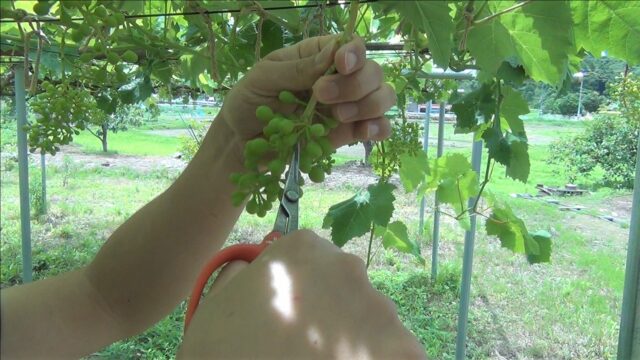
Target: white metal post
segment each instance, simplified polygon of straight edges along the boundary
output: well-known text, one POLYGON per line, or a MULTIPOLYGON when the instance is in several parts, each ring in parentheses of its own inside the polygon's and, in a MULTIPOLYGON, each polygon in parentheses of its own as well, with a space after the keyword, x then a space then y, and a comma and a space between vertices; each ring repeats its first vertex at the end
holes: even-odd
MULTIPOLYGON (((424 129, 423 130, 423 149, 427 154, 429 143, 429 136, 430 114, 432 105, 432 101, 429 101, 427 104, 426 112, 423 124, 424 129)), ((424 231, 424 216, 426 204, 426 198, 423 196, 421 200, 420 207, 419 224, 419 228, 418 230, 420 235, 422 235, 424 231)))
POLYGON ((31 238, 30 215, 29 188, 27 138, 24 128, 27 124, 26 119, 25 80, 23 63, 18 63, 15 69, 15 95, 16 107, 17 129, 17 142, 18 152, 19 174, 20 207, 21 227, 22 251, 23 283, 32 282, 31 238))
POLYGON ((619 360, 634 359, 640 359, 640 323, 638 323, 640 316, 640 307, 638 303, 640 302, 640 228, 640 136, 639 136, 637 148, 636 171, 632 209, 631 219, 629 231, 629 239, 625 275, 625 281, 622 307, 617 357, 619 360))
MULTIPOLYGON (((440 234, 440 212, 438 199, 435 196, 434 213, 434 220, 432 238, 432 256, 431 279, 435 281, 437 277, 438 269, 438 257, 440 234)), ((440 105, 438 123, 437 158, 441 157, 443 153, 443 140, 445 112, 446 103, 441 101, 440 105)))
MULTIPOLYGON (((468 320, 468 315, 470 292, 473 258, 474 247, 476 228, 476 214, 470 214, 470 229, 465 233, 465 237, 463 261, 463 270, 461 286, 461 291, 457 331, 456 348, 456 360, 464 360, 466 351, 466 343, 468 320)), ((473 143, 472 158, 472 167, 479 177, 480 173, 482 152, 482 141, 477 141, 473 143)), ((470 198, 468 202, 468 207, 472 208, 475 202, 475 198, 470 198)))

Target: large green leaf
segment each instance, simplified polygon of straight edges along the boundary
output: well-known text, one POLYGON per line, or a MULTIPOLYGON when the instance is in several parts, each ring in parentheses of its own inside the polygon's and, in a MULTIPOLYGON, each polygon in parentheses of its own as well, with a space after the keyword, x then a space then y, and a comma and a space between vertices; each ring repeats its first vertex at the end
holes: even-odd
POLYGON ((526 254, 529 263, 549 262, 551 250, 551 235, 542 231, 530 234, 522 220, 516 216, 507 204, 496 204, 491 215, 487 220, 485 226, 488 235, 495 235, 500 239, 502 246, 516 253, 526 254))
POLYGON ((387 226, 394 210, 393 203, 395 199, 392 193, 395 188, 394 184, 380 183, 375 185, 371 185, 365 190, 359 192, 351 198, 347 200, 332 206, 326 215, 323 222, 323 229, 331 228, 332 241, 338 246, 342 246, 351 239, 363 235, 369 231, 374 223, 379 226, 387 226))
POLYGON ((510 149, 510 161, 506 172, 508 176, 516 180, 519 180, 526 184, 530 171, 530 163, 527 140, 517 136, 508 133, 506 138, 510 149))
POLYGON ((283 36, 283 31, 281 26, 269 20, 265 20, 262 26, 262 42, 260 52, 261 57, 263 57, 275 50, 282 48, 284 39, 283 36))
POLYGON ((410 238, 406 225, 400 221, 394 221, 386 227, 376 227, 376 234, 382 238, 382 243, 385 249, 393 248, 401 252, 408 253, 413 255, 420 260, 424 262, 420 254, 420 247, 417 241, 410 238))
POLYGON ((640 1, 611 1, 592 0, 588 1, 571 1, 575 36, 577 45, 598 56, 603 51, 607 51, 609 55, 625 60, 631 65, 640 64, 640 1))
POLYGON ((372 215, 372 210, 369 203, 370 195, 368 192, 360 192, 351 198, 337 204, 333 205, 325 216, 323 223, 323 229, 331 228, 331 233, 332 241, 338 246, 342 246, 351 239, 365 234, 371 229, 372 215))
POLYGON ((526 134, 523 122, 520 116, 530 113, 526 100, 524 100, 519 92, 508 86, 504 86, 502 90, 503 101, 501 107, 501 117, 506 120, 512 132, 517 136, 526 137, 526 134))
POLYGON ((429 41, 428 47, 435 63, 442 68, 448 67, 453 45, 453 41, 452 34, 455 29, 453 21, 450 14, 450 9, 446 1, 398 1, 393 3, 393 5, 401 16, 412 24, 420 31, 427 34, 429 41))
MULTIPOLYGON (((565 75, 568 70, 568 54, 573 51, 572 36, 572 24, 570 7, 567 1, 538 1, 529 3, 516 10, 502 15, 472 28, 468 35, 468 48, 479 66, 484 70, 492 74, 496 74, 503 61, 522 64, 528 74, 535 80, 543 81, 555 85, 559 84, 565 79, 565 75)), ((494 1, 488 3, 492 13, 503 10, 515 4, 515 1, 494 1)))
POLYGON ((400 167, 399 171, 400 179, 406 192, 411 192, 418 188, 421 183, 425 181, 425 177, 429 172, 429 165, 426 152, 420 150, 414 155, 408 153, 406 154, 402 154, 400 158, 400 167))
POLYGON ((478 127, 478 114, 482 115, 485 122, 489 122, 495 111, 495 101, 493 95, 493 88, 491 83, 483 83, 480 87, 469 92, 462 96, 460 96, 456 93, 453 94, 450 100, 452 104, 452 110, 456 115, 455 133, 468 133, 476 131, 478 127))
POLYGON ((392 192, 396 188, 395 185, 387 183, 378 183, 378 184, 368 186, 368 192, 370 195, 370 205, 372 209, 372 220, 376 225, 385 226, 388 224, 394 210, 393 201, 394 203, 395 198, 392 192))

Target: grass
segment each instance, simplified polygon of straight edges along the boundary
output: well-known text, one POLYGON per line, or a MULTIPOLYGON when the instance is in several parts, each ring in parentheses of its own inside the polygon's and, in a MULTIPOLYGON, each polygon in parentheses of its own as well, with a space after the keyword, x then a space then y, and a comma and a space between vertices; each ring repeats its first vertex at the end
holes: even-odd
MULTIPOLYGON (((487 237, 480 221, 475 253, 468 344, 468 359, 498 358, 613 359, 615 355, 628 230, 612 223, 574 212, 562 212, 556 207, 543 202, 520 199, 509 199, 514 211, 522 216, 530 230, 545 229, 553 235, 552 264, 531 266, 520 256, 503 249, 495 238, 487 237)), ((139 208, 169 186, 178 174, 167 170, 142 171, 115 167, 88 168, 69 159, 48 168, 49 213, 32 220, 34 278, 41 279, 81 266, 89 262, 113 230, 139 208)), ((440 276, 434 283, 429 280, 430 241, 417 235, 418 204, 414 197, 396 191, 396 216, 408 224, 411 236, 420 239, 427 263, 424 267, 416 264, 409 256, 384 250, 376 243, 376 254, 370 272, 372 284, 396 302, 401 320, 420 340, 431 358, 450 359, 454 354, 460 272, 463 247, 463 232, 451 219, 443 218, 440 257, 440 276)), ((21 282, 20 239, 17 168, 8 165, 5 158, 0 166, 1 189, 0 196, 0 236, 1 240, 0 283, 4 287, 21 282)), ((182 303, 171 314, 145 333, 110 346, 91 356, 105 358, 171 358, 180 341, 184 308, 182 303)), ((546 144, 537 144, 530 147, 532 168, 530 182, 524 184, 504 178, 502 168, 496 167, 490 189, 499 199, 507 199, 513 193, 535 193, 535 183, 563 186, 562 169, 546 164, 546 144)), ((308 184, 301 202, 301 226, 314 229, 327 238, 331 234, 321 228, 323 218, 329 206, 352 196, 356 188, 348 183, 337 186, 308 184)), ((120 154, 172 155, 176 150, 169 150, 177 139, 149 134, 146 130, 136 129, 112 137, 113 149, 120 154)), ((259 241, 272 227, 275 214, 271 213, 263 219, 243 214, 228 241, 259 241)), ((566 200, 597 209, 628 193, 599 188, 591 196, 566 200)), ((556 137, 575 130, 537 120, 531 135, 550 134, 556 137)), ((359 238, 346 245, 346 250, 362 256, 366 253, 366 238, 359 238)), ((339 164, 358 159, 345 155, 335 160, 339 164)), ((583 184, 597 188, 597 183, 583 178, 583 184)), ((457 149, 469 155, 469 145, 457 149)), ((461 135, 447 134, 455 141, 461 135)), ((98 139, 86 138, 98 146, 98 139)))
MULTIPOLYGON (((176 137, 159 135, 138 129, 131 129, 127 131, 115 133, 109 133, 108 138, 108 148, 110 154, 133 155, 145 155, 170 156, 178 152, 180 145, 180 138, 176 137)), ((80 146, 82 150, 88 153, 97 154, 102 153, 102 144, 98 139, 87 131, 85 131, 74 137, 74 143, 80 146)))

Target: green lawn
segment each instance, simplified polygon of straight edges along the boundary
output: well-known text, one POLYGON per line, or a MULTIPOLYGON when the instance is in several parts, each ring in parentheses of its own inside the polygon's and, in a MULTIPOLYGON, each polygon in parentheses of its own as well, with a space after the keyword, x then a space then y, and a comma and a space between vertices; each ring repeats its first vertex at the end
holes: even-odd
MULTIPOLYGON (((179 137, 159 135, 151 133, 146 130, 135 129, 131 129, 127 131, 115 133, 109 133, 108 138, 108 147, 109 153, 114 153, 124 155, 146 155, 169 156, 174 155, 179 149, 181 141, 179 137)), ((85 131, 74 137, 74 143, 80 146, 85 152, 92 153, 102 153, 102 144, 97 138, 87 131, 85 131)))

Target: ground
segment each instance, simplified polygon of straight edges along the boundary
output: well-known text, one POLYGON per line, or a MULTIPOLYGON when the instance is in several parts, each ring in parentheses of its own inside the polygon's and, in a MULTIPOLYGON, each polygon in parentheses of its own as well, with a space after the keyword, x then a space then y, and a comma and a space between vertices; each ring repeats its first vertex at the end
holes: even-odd
MULTIPOLYGON (((561 199, 563 203, 585 206, 584 210, 566 212, 542 199, 513 198, 512 194, 536 194, 534 185, 539 182, 555 186, 564 185, 560 170, 545 163, 547 144, 558 136, 579 131, 580 126, 532 121, 527 127, 531 138, 532 175, 528 184, 517 183, 497 175, 489 189, 500 198, 508 199, 515 212, 522 216, 530 230, 545 229, 553 235, 552 264, 529 265, 523 257, 501 248, 497 239, 487 236, 480 221, 476 239, 469 327, 468 356, 475 359, 615 359, 628 230, 625 225, 631 210, 631 194, 594 186, 587 196, 561 199), (599 215, 609 215, 621 221, 613 222, 602 219, 599 215)), ((114 229, 140 207, 169 186, 186 164, 175 156, 176 148, 162 148, 162 155, 132 155, 130 150, 120 150, 116 135, 112 154, 102 155, 81 142, 67 147, 54 157, 47 158, 49 213, 33 218, 34 269, 36 278, 46 277, 87 263, 114 229)), ((452 219, 443 217, 439 255, 439 277, 434 283, 430 281, 432 198, 427 198, 427 226, 422 236, 418 228, 419 200, 397 189, 396 217, 404 220, 410 228, 410 235, 418 239, 427 262, 423 268, 410 257, 383 249, 377 241, 374 246, 374 258, 369 272, 373 283, 396 302, 403 321, 421 340, 432 359, 451 359, 454 353, 458 294, 464 234, 452 219)), ((340 149, 338 165, 323 184, 307 184, 301 204, 301 226, 318 230, 324 237, 330 237, 329 231, 321 228, 324 213, 333 204, 352 196, 354 192, 377 179, 370 169, 361 165, 362 147, 354 146, 340 149)), ((3 156, 1 165, 2 287, 20 282, 20 257, 17 186, 17 170, 10 156, 3 156)), ((179 342, 184 305, 143 335, 113 345, 98 353, 95 357, 144 358, 170 358, 179 342)), ((260 240, 273 224, 273 213, 261 220, 244 214, 232 234, 229 243, 260 240)), ((182 130, 153 129, 130 133, 128 139, 162 138, 163 143, 171 145, 182 130)), ((445 133, 445 150, 469 153, 470 140, 453 134, 450 124, 445 133)), ((363 237, 347 244, 344 249, 365 258, 368 238, 363 237)), ((37 170, 38 157, 34 156, 32 172, 37 170)), ((437 133, 432 122, 431 135, 437 133)))

